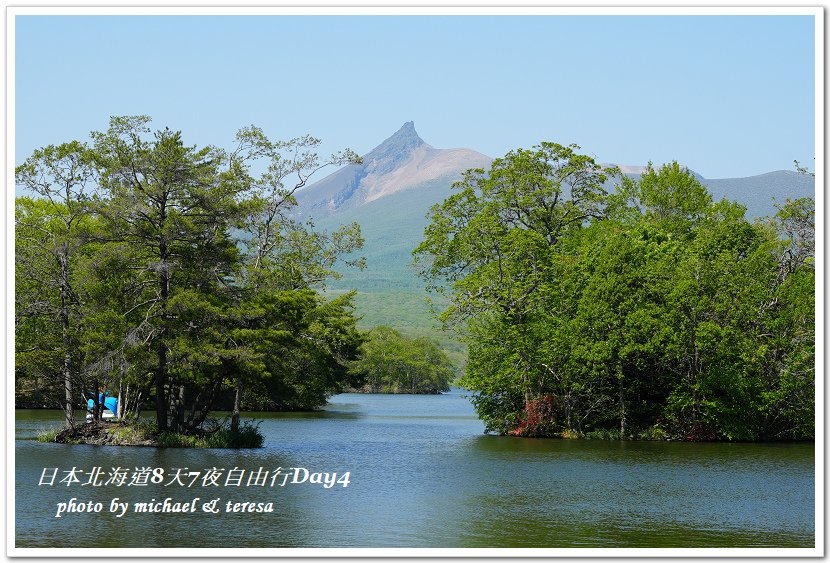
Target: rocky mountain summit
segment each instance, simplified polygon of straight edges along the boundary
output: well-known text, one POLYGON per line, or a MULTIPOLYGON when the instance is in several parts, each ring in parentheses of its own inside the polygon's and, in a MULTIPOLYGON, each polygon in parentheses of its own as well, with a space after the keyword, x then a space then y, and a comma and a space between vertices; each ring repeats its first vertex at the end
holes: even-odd
POLYGON ((396 132, 364 156, 362 164, 346 166, 295 194, 302 214, 320 217, 374 201, 404 190, 421 187, 436 180, 445 178, 449 183, 460 177, 461 173, 469 168, 488 167, 492 159, 482 154, 466 148, 437 149, 424 142, 415 130, 414 122, 408 121, 396 132))

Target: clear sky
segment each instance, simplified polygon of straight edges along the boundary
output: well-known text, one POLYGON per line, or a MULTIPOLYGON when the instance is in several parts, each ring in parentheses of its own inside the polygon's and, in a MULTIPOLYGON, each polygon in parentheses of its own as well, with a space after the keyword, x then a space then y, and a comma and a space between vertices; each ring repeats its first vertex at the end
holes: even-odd
POLYGON ((708 178, 745 176, 792 167, 794 158, 813 168, 815 127, 814 18, 801 16, 89 16, 17 16, 15 32, 15 159, 19 164, 34 148, 73 139, 87 139, 89 131, 105 129, 110 115, 150 114, 156 126, 182 130, 189 144, 229 146, 237 128, 256 123, 275 139, 310 133, 323 139, 326 153, 348 146, 363 155, 411 119, 424 141, 438 148, 468 147, 494 157, 544 140, 577 144, 600 161, 636 165, 677 160, 708 178))

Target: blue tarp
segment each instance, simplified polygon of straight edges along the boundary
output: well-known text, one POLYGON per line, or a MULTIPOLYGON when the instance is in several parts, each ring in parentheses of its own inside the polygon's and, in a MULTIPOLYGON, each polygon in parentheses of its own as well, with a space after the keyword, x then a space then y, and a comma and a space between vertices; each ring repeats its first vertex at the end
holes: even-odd
MULTIPOLYGON (((117 397, 106 396, 106 398, 103 394, 99 394, 99 403, 102 403, 105 408, 109 410, 115 415, 117 414, 117 397)), ((95 405, 94 401, 91 397, 88 401, 88 410, 91 411, 94 409, 95 405)))

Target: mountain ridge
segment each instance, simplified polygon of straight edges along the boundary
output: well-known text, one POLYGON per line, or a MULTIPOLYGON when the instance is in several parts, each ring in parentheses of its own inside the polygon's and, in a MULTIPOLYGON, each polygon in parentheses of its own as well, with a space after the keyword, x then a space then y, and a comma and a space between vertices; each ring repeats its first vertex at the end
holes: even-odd
POLYGON ((488 167, 492 158, 467 148, 438 149, 426 143, 418 134, 412 121, 408 121, 396 132, 365 155, 361 164, 348 165, 295 193, 301 213, 314 216, 326 216, 351 207, 371 202, 400 191, 418 187, 444 177, 449 181, 459 178, 467 168, 488 167))

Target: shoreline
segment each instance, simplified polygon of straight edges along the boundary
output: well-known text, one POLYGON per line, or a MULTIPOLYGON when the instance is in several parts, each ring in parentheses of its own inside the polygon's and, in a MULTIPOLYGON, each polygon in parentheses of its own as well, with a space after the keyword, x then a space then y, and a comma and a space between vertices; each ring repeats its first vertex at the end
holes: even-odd
POLYGON ((168 448, 229 449, 240 449, 259 448, 263 446, 264 438, 257 425, 246 421, 235 431, 221 427, 212 432, 206 432, 201 435, 193 435, 171 432, 157 432, 154 424, 143 422, 134 423, 98 421, 84 423, 68 428, 61 428, 44 432, 33 439, 43 443, 57 443, 74 445, 123 446, 168 448))

